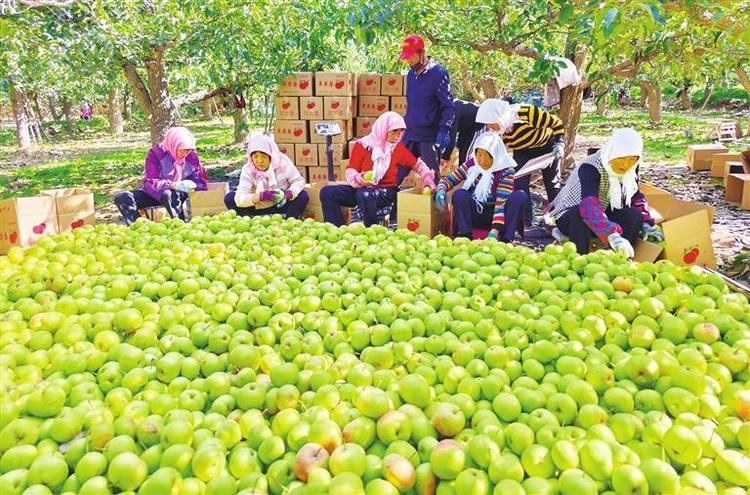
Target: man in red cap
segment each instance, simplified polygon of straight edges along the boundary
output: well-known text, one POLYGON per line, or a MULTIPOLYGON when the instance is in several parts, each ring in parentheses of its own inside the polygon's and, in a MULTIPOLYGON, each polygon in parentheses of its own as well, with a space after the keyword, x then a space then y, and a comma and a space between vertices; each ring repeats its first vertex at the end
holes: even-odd
MULTIPOLYGON (((435 173, 436 180, 439 179, 440 155, 451 146, 451 131, 455 118, 453 98, 450 88, 450 79, 447 69, 427 56, 423 39, 419 36, 411 35, 403 41, 400 59, 406 61, 411 68, 407 75, 407 87, 406 92, 407 108, 405 117, 406 129, 403 142, 415 156, 421 158, 435 173)), ((408 174, 409 170, 403 167, 399 170, 398 184, 408 174)))

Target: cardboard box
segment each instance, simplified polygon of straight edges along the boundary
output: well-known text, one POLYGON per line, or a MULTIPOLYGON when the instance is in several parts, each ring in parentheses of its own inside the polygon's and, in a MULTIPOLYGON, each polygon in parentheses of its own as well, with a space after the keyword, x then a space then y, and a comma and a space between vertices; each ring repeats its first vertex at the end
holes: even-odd
POLYGON ((54 198, 57 218, 57 225, 58 233, 65 233, 84 226, 85 225, 96 225, 94 199, 94 195, 86 188, 67 188, 63 189, 41 190, 40 194, 46 196, 50 196, 54 198))
POLYGON ((381 76, 378 74, 360 74, 357 78, 357 92, 358 96, 368 95, 369 96, 377 96, 381 95, 381 76))
MULTIPOLYGON (((315 167, 308 167, 307 170, 310 183, 321 182, 328 181, 328 171, 327 166, 319 166, 315 167)), ((340 162, 337 162, 334 167, 334 175, 333 180, 336 181, 343 180, 343 176, 341 176, 340 162)))
POLYGON ((55 199, 50 196, 39 196, 35 197, 25 197, 13 198, 0 201, 0 254, 6 254, 10 248, 16 246, 23 247, 32 246, 42 235, 53 235, 58 233, 57 217, 55 199))
POLYGON ((207 191, 194 191, 190 193, 190 212, 192 217, 217 214, 227 210, 226 206, 224 202, 224 198, 229 191, 229 182, 207 182, 207 191))
POLYGON ((298 72, 289 74, 286 76, 279 87, 278 96, 313 96, 313 72, 298 72))
POLYGON ((390 96, 401 96, 405 94, 405 76, 398 74, 383 74, 381 77, 381 95, 390 96))
POLYGON ((290 143, 277 143, 277 145, 280 151, 287 156, 294 162, 295 160, 295 151, 294 144, 290 143))
POLYGON ((729 161, 738 161, 742 160, 742 156, 738 153, 715 153, 711 158, 711 166, 710 173, 711 177, 723 177, 725 166, 724 168, 724 164, 729 161))
POLYGON ((307 173, 307 167, 301 166, 295 166, 295 167, 305 181, 305 183, 308 183, 309 181, 307 173))
POLYGON ((369 134, 371 130, 372 125, 375 121, 377 117, 357 117, 355 121, 355 137, 363 137, 369 134))
POLYGON ((324 103, 322 97, 302 97, 299 102, 300 112, 300 118, 303 120, 324 120, 324 103))
POLYGON ((389 97, 385 96, 363 96, 358 99, 358 116, 365 117, 377 117, 389 110, 389 103, 390 105, 389 97))
POLYGON ((295 157, 294 161, 296 166, 313 167, 318 166, 318 145, 310 143, 304 143, 302 144, 295 144, 295 157))
POLYGON ((390 97, 390 109, 395 112, 401 115, 401 116, 405 116, 407 107, 406 97, 401 96, 397 97, 390 97))
MULTIPOLYGON (((319 199, 320 191, 325 186, 329 185, 346 184, 343 182, 332 182, 324 181, 316 182, 310 181, 311 183, 305 186, 309 196, 309 200, 304 213, 303 214, 303 219, 307 219, 309 218, 320 222, 324 221, 322 206, 319 199)), ((351 220, 351 208, 343 208, 344 218, 344 222, 348 224, 351 220)))
POLYGON ((688 165, 691 169, 696 171, 703 170, 710 170, 712 163, 712 155, 719 153, 725 153, 727 148, 719 144, 709 144, 705 145, 688 145, 688 155, 687 157, 688 165))
MULTIPOLYGON (((657 215, 660 215, 659 211, 665 210, 668 206, 673 197, 672 193, 654 186, 647 183, 639 183, 639 189, 643 194, 647 202, 650 209, 655 210, 657 215)), ((654 212, 652 211, 652 216, 654 216, 654 212)))
MULTIPOLYGON (((336 143, 332 145, 333 157, 334 163, 340 163, 345 157, 345 153, 346 149, 344 144, 336 143)), ((327 144, 318 144, 318 162, 320 166, 327 166, 327 144)))
POLYGON ((727 187, 728 179, 731 174, 750 174, 750 164, 743 161, 729 161, 724 164, 723 180, 723 184, 725 188, 727 187))
POLYGON ((274 140, 278 143, 304 143, 308 141, 307 130, 307 122, 302 120, 288 120, 276 119, 274 126, 274 140))
POLYGON ((726 199, 728 202, 737 204, 743 208, 743 209, 750 210, 750 174, 730 174, 727 179, 726 192, 726 199))
POLYGON ((711 236, 711 227, 715 209, 702 204, 672 199, 659 212, 664 219, 660 224, 664 232, 665 240, 663 247, 650 242, 639 240, 635 247, 635 261, 655 261, 659 259, 665 259, 679 265, 694 265, 715 267, 715 258, 711 236))
POLYGON ((315 72, 315 96, 356 96, 356 82, 354 74, 347 72, 315 72))
POLYGON ((299 97, 276 97, 275 100, 276 114, 276 118, 287 120, 296 120, 300 119, 299 112, 299 97))
POLYGON ((347 120, 318 120, 318 121, 309 121, 310 131, 310 140, 309 142, 318 144, 326 142, 326 138, 317 134, 315 124, 322 122, 337 122, 341 128, 342 133, 332 137, 332 143, 343 144, 353 137, 352 134, 352 128, 351 121, 347 120))
POLYGON ((426 196, 421 193, 421 188, 413 188, 398 192, 397 206, 398 228, 404 228, 410 231, 432 237, 442 233, 448 235, 451 229, 450 219, 450 215, 446 213, 448 209, 441 211, 435 207, 432 196, 426 196))
POLYGON ((403 180, 400 186, 408 188, 416 188, 421 191, 422 178, 412 171, 403 180))
POLYGON ((352 97, 324 97, 324 120, 345 120, 354 118, 354 115, 356 107, 356 98, 352 97))

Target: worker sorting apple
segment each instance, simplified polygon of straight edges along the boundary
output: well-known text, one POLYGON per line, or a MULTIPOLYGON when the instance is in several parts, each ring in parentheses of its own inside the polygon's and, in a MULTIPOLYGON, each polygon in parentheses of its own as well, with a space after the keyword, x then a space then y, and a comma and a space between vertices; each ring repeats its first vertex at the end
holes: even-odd
POLYGON ((435 205, 442 210, 447 206, 447 192, 462 183, 462 187, 453 193, 451 200, 458 237, 472 238, 473 229, 489 229, 488 238, 510 242, 515 238, 516 232, 523 232, 523 213, 529 198, 525 191, 515 189, 514 172, 515 162, 507 153, 501 138, 495 132, 486 132, 476 139, 471 156, 459 168, 438 182, 435 194, 435 205))
POLYGON ((639 189, 637 172, 643 151, 642 138, 634 129, 617 129, 603 148, 587 158, 574 169, 565 185, 549 207, 549 214, 556 224, 553 235, 559 241, 571 240, 575 245, 579 254, 587 254, 592 234, 597 236, 607 246, 631 259, 634 255, 634 245, 639 235, 659 241, 664 239, 662 232, 654 226, 654 221, 648 211, 646 199, 639 189))

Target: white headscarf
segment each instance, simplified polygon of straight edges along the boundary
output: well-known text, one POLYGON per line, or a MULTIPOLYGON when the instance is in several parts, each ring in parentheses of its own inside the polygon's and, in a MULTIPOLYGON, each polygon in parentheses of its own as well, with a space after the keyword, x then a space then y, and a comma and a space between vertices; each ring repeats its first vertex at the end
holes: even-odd
POLYGON ((464 182, 463 189, 469 190, 474 184, 477 178, 480 177, 479 181, 474 191, 473 196, 476 202, 480 205, 486 201, 490 195, 491 189, 494 182, 494 173, 501 170, 515 167, 516 163, 508 154, 501 138, 495 132, 486 132, 478 137, 471 155, 474 162, 473 166, 469 167, 466 180, 464 182), (476 149, 482 149, 489 153, 493 159, 493 165, 487 170, 483 169, 479 164, 475 154, 476 149))
POLYGON ((520 121, 518 114, 519 105, 512 105, 503 100, 494 98, 484 100, 477 111, 476 122, 484 124, 500 124, 502 133, 515 123, 520 121))
POLYGON ((638 190, 636 170, 638 162, 627 172, 623 175, 616 174, 609 163, 613 159, 628 156, 637 156, 639 162, 643 153, 643 142, 641 137, 633 128, 615 129, 605 146, 599 152, 603 167, 607 173, 609 181, 609 201, 612 209, 622 208, 622 198, 625 197, 625 206, 630 206, 632 197, 638 190))

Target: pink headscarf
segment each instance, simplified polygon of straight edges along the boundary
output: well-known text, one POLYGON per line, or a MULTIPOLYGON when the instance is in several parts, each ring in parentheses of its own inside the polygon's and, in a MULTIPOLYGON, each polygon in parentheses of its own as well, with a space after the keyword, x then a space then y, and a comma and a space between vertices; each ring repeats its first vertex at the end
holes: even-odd
POLYGON ((404 118, 395 112, 390 111, 381 114, 373 124, 370 134, 358 140, 364 147, 371 150, 371 158, 373 162, 373 166, 374 178, 373 183, 377 184, 389 168, 391 155, 398 143, 390 143, 386 141, 388 131, 400 129, 406 129, 404 118))
POLYGON ((275 189, 277 185, 275 170, 279 165, 285 156, 280 150, 274 141, 270 136, 263 134, 257 134, 250 138, 247 149, 247 164, 248 170, 257 185, 256 192, 260 193, 264 190, 275 189), (270 164, 267 170, 263 171, 256 167, 251 155, 258 151, 270 156, 271 160, 270 164))
POLYGON ((181 159, 177 157, 177 150, 184 149, 194 150, 196 146, 196 141, 194 136, 187 128, 178 126, 168 129, 163 140, 160 144, 161 148, 170 154, 174 161, 174 165, 178 167, 183 167, 186 158, 181 159))

